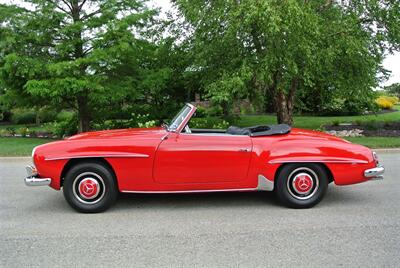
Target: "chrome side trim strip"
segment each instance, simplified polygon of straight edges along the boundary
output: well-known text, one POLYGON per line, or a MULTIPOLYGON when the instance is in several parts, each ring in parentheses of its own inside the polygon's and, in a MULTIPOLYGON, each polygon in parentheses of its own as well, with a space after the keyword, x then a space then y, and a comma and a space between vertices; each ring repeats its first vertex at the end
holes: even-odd
POLYGON ((45 158, 46 161, 64 160, 68 159, 85 158, 97 158, 101 157, 106 158, 147 158, 150 156, 146 154, 105 154, 103 155, 88 155, 76 156, 58 157, 53 157, 45 158))
POLYGON ((199 190, 189 190, 167 191, 145 191, 141 190, 137 191, 123 191, 121 192, 128 193, 142 193, 157 194, 157 193, 161 194, 172 193, 197 193, 218 192, 226 192, 247 191, 272 191, 274 188, 274 182, 270 181, 263 176, 264 175, 259 175, 258 178, 258 184, 256 188, 247 188, 225 189, 221 189, 199 190))
POLYGON ((360 164, 364 164, 368 163, 368 161, 362 160, 272 160, 268 162, 268 164, 287 163, 316 163, 314 162, 323 163, 334 163, 351 164, 355 163, 360 164))

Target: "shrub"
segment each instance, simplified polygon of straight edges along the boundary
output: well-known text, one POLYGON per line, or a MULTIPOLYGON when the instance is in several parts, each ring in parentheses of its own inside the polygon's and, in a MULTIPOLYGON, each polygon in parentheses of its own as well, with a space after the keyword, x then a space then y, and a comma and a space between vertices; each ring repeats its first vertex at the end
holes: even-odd
POLYGON ((29 129, 26 127, 22 127, 18 129, 17 129, 16 133, 22 136, 23 137, 25 137, 30 134, 29 129))
POLYGON ((55 119, 56 121, 57 112, 55 110, 47 108, 43 108, 39 110, 38 115, 39 118, 42 123, 53 122, 55 119))
POLYGON ((11 122, 15 124, 34 124, 36 121, 36 112, 31 109, 26 109, 18 108, 12 110, 11 122))
POLYGON ((143 128, 147 128, 154 127, 156 126, 156 122, 155 120, 151 120, 143 123, 139 122, 138 125, 138 127, 143 128))
POLYGON ((78 126, 77 118, 74 116, 64 121, 56 122, 52 123, 53 130, 53 134, 60 138, 66 136, 70 136, 76 134, 78 131, 77 125, 78 126))
POLYGON ((207 117, 207 109, 205 107, 199 106, 198 108, 197 106, 196 115, 195 113, 196 118, 202 118, 207 117))
POLYGON ((395 103, 393 102, 394 100, 387 96, 379 96, 375 101, 377 105, 378 105, 380 109, 392 109, 395 103))
POLYGON ((191 128, 196 128, 215 129, 226 129, 229 125, 230 124, 226 121, 219 118, 211 117, 207 117, 209 118, 193 118, 191 119, 189 124, 191 128))
POLYGON ((69 120, 75 116, 75 113, 71 111, 64 110, 60 112, 56 115, 55 120, 59 122, 69 120))
POLYGON ((333 122, 332 120, 332 125, 335 126, 339 126, 340 122, 339 120, 334 120, 333 122))
POLYGON ((159 124, 159 120, 153 120, 151 119, 149 114, 138 114, 132 113, 131 115, 131 119, 117 119, 107 120, 100 122, 96 122, 92 123, 91 127, 94 129, 98 130, 111 129, 119 129, 128 128, 147 127, 145 128, 153 127, 159 124))
POLYGON ((399 98, 395 96, 387 96, 386 99, 392 103, 393 103, 393 105, 397 104, 399 102, 399 98))
POLYGON ((14 134, 11 134, 9 130, 5 129, 0 129, 0 137, 9 137, 13 135, 14 134))
POLYGON ((16 134, 15 128, 13 127, 8 127, 7 126, 6 131, 12 136, 16 134))

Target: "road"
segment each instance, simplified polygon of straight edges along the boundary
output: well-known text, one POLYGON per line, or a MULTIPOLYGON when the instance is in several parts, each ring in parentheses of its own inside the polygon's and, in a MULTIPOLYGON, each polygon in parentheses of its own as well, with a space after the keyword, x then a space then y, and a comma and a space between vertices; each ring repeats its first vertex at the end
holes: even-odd
POLYGON ((380 153, 381 162, 385 165, 387 172, 384 180, 343 187, 330 185, 325 199, 315 208, 304 210, 288 209, 280 206, 271 193, 229 193, 166 195, 123 195, 115 206, 106 212, 99 214, 79 214, 72 210, 64 200, 62 193, 46 187, 26 187, 21 179, 25 176, 24 165, 29 163, 28 159, 0 158, 0 267, 56 267, 75 266, 172 267, 322 267, 342 266, 347 267, 400 267, 400 153, 380 153))

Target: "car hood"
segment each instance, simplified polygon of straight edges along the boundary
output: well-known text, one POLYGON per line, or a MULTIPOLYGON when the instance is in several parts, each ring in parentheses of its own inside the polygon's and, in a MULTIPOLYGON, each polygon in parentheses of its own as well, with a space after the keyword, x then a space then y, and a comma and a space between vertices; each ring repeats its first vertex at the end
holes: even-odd
POLYGON ((155 138, 161 137, 167 133, 165 129, 161 127, 155 128, 139 128, 125 129, 107 130, 91 132, 87 132, 75 135, 66 139, 68 140, 78 140, 89 139, 120 138, 144 137, 155 138))

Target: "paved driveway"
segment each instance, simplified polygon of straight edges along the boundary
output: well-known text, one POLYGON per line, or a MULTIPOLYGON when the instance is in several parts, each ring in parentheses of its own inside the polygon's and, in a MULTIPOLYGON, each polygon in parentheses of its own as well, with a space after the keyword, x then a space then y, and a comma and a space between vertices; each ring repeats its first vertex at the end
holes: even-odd
POLYGON ((400 153, 381 153, 380 157, 387 170, 385 180, 344 187, 330 186, 325 198, 316 208, 305 210, 296 210, 280 207, 271 193, 229 193, 166 195, 123 195, 113 208, 104 213, 91 215, 75 213, 64 201, 62 193, 46 187, 29 188, 22 183, 25 174, 24 167, 30 160, 0 158, 0 267, 51 266, 90 266, 171 267, 270 267, 291 266, 308 267, 313 266, 400 267, 400 153))

